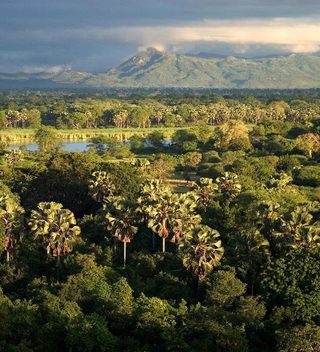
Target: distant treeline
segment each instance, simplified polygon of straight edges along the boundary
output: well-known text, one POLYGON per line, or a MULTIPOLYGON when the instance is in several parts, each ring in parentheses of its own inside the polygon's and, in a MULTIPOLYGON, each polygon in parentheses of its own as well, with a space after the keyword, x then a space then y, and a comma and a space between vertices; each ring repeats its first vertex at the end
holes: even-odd
POLYGON ((270 91, 268 96, 268 91, 248 91, 246 96, 243 91, 225 91, 218 95, 205 92, 192 95, 175 93, 149 94, 125 94, 116 96, 101 92, 39 92, 34 91, 18 92, 4 92, 0 94, 0 128, 37 128, 42 124, 64 129, 97 128, 109 127, 126 128, 145 128, 153 126, 164 126, 169 127, 192 126, 202 124, 218 125, 231 120, 241 120, 246 123, 255 124, 267 120, 302 122, 312 121, 320 117, 320 93, 315 89, 314 91, 270 91), (256 93, 249 96, 248 93, 256 93))

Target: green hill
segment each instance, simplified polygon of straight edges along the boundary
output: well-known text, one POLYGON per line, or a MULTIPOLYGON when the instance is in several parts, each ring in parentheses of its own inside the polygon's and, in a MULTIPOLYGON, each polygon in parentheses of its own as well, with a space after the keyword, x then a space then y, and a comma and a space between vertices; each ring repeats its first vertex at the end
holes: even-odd
MULTIPOLYGON (((53 84, 81 87, 92 87, 161 88, 285 88, 320 88, 320 57, 316 56, 297 54, 286 56, 250 59, 231 57, 210 57, 183 55, 179 55, 171 53, 163 53, 152 48, 139 53, 117 67, 97 75, 81 72, 66 71, 55 75, 43 75, 39 74, 35 77, 23 75, 23 79, 26 85, 29 80, 36 79, 41 81, 42 77, 53 84)), ((8 76, 0 74, 0 86, 3 79, 8 80, 8 76)), ((14 81, 16 77, 12 74, 9 78, 14 81)), ((21 80, 21 76, 16 79, 21 80)))

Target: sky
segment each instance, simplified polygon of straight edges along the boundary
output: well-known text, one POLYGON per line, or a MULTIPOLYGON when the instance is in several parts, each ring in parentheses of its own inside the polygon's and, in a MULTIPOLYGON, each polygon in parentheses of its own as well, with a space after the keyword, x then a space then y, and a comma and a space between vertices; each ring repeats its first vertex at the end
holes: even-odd
POLYGON ((21 72, 34 73, 46 71, 54 73, 66 69, 93 72, 104 72, 122 62, 147 47, 154 47, 161 50, 183 54, 209 53, 219 55, 230 55, 248 57, 256 57, 300 53, 311 54, 320 52, 320 0, 155 0, 0 0, 0 72, 21 72))

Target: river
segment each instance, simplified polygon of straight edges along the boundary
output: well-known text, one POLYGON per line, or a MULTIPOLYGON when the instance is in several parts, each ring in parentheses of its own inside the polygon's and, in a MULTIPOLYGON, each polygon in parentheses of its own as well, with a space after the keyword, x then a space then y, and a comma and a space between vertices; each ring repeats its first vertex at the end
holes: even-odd
MULTIPOLYGON (((63 150, 73 152, 83 152, 87 150, 88 148, 88 144, 91 142, 85 141, 77 141, 79 142, 65 141, 60 148, 60 150, 63 150)), ((37 144, 31 143, 14 143, 16 144, 11 144, 8 149, 17 149, 20 147, 24 147, 29 151, 38 151, 38 147, 37 144)))
MULTIPOLYGON (((65 141, 59 149, 62 150, 72 152, 83 152, 88 150, 88 146, 90 143, 90 141, 81 141, 75 142, 77 141, 65 141)), ((29 151, 38 151, 38 148, 37 144, 33 143, 15 143, 10 145, 9 144, 9 149, 17 149, 20 147, 24 147, 29 151)), ((169 139, 168 139, 163 142, 164 147, 165 146, 170 146, 173 142, 169 139)), ((123 143, 129 143, 129 141, 127 141, 123 143)))

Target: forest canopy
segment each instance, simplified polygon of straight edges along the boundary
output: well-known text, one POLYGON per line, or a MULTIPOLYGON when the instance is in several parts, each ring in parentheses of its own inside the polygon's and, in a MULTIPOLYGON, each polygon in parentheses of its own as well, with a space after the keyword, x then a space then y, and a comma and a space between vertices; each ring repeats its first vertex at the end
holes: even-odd
POLYGON ((31 92, 4 92, 0 94, 0 242, 0 350, 16 352, 107 351, 159 351, 302 352, 320 351, 320 98, 316 95, 251 96, 183 95, 107 96, 101 93, 31 92), (88 131, 86 152, 61 151, 63 141, 61 130, 97 130, 93 138, 88 131), (12 136, 21 136, 29 129, 34 132, 33 140, 40 148, 36 151, 9 146, 12 136), (123 131, 135 128, 128 139, 123 131), (114 134, 103 135, 106 130, 114 134))

